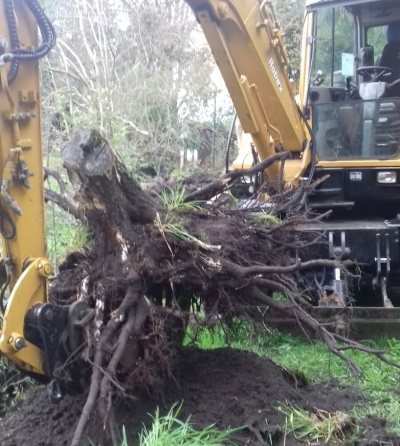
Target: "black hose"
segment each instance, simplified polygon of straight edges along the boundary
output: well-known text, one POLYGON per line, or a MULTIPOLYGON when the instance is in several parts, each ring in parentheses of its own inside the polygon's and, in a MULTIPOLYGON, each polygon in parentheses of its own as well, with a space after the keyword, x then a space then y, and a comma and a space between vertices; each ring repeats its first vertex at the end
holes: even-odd
POLYGON ((14 222, 10 216, 2 209, 0 207, 0 233, 3 238, 7 240, 10 240, 14 238, 16 234, 16 227, 14 222), (6 226, 7 225, 9 226, 9 230, 7 233, 6 226))
POLYGON ((304 114, 301 110, 299 106, 297 104, 298 111, 306 126, 311 138, 310 146, 312 157, 309 176, 308 177, 308 185, 310 185, 315 171, 317 154, 315 140, 315 136, 313 131, 310 125, 309 124, 307 119, 304 114))
POLYGON ((8 274, 5 282, 2 286, 0 290, 0 310, 3 315, 4 315, 5 311, 5 304, 4 299, 5 293, 10 282, 10 277, 8 274))
MULTIPOLYGON (((12 49, 19 48, 19 42, 17 29, 14 12, 13 0, 4 0, 5 15, 8 27, 10 39, 10 46, 12 49)), ((16 78, 18 74, 19 68, 19 61, 15 59, 11 61, 10 69, 7 75, 8 84, 11 84, 16 78)))
MULTIPOLYGON (((13 46, 10 51, 8 60, 12 62, 35 60, 42 58, 53 48, 56 42, 56 33, 53 26, 41 7, 36 0, 24 0, 24 2, 35 18, 37 22, 42 38, 42 42, 36 49, 23 49, 19 47, 18 36, 16 36, 16 41, 12 42, 13 46)), ((10 28, 10 36, 13 32, 15 38, 16 29, 15 24, 15 18, 9 20, 7 15, 7 21, 10 28)), ((12 8, 12 16, 14 17, 14 13, 12 4, 12 0, 7 0, 7 9, 12 8)), ((11 10, 9 10, 10 19, 11 17, 11 10)))
POLYGON ((237 117, 237 113, 236 111, 233 119, 228 137, 227 143, 226 154, 226 174, 229 170, 229 164, 230 148, 234 130, 237 117))

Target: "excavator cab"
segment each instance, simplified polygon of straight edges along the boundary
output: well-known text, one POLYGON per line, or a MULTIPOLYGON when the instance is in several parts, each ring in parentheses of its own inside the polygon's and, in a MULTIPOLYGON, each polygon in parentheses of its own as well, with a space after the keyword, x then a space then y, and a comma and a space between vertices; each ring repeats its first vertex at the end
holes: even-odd
MULTIPOLYGON (((307 6, 305 46, 305 76, 303 86, 303 104, 312 114, 312 125, 315 135, 318 154, 320 161, 335 162, 339 160, 348 160, 347 165, 356 163, 379 168, 383 161, 393 164, 399 157, 400 127, 400 3, 393 1, 378 0, 380 1, 309 1, 307 6)), ((379 180, 395 183, 394 175, 382 175, 379 180)))
MULTIPOLYGON (((317 156, 313 179, 329 176, 309 198, 309 206, 316 210, 332 210, 331 218, 310 229, 324 230, 328 243, 328 255, 346 257, 363 265, 358 279, 343 285, 340 275, 327 280, 325 272, 313 271, 313 280, 327 289, 335 286, 344 305, 355 304, 360 307, 400 307, 400 257, 399 253, 400 205, 400 2, 393 0, 307 0, 303 46, 302 75, 300 85, 300 106, 309 120, 317 156)), ((392 318, 394 327, 399 321, 397 312, 369 312, 364 308, 361 317, 370 331, 370 320, 392 318)), ((379 322, 378 331, 383 326, 379 322)))

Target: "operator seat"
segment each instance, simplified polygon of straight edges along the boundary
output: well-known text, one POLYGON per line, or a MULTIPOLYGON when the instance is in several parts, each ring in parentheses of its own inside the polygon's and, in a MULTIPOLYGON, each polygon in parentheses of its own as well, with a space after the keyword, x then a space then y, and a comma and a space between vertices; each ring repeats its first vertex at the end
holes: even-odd
MULTIPOLYGON (((387 39, 388 43, 384 47, 380 60, 379 65, 383 67, 387 67, 393 70, 392 74, 384 78, 384 82, 391 83, 396 80, 400 79, 400 22, 388 24, 387 35, 387 39)), ((390 96, 400 97, 400 84, 397 85, 388 92, 390 96)))

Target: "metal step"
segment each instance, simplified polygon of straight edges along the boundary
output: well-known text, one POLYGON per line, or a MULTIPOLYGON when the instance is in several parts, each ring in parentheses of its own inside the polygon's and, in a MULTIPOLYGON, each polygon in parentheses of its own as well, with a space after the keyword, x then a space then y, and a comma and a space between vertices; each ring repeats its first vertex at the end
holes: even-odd
MULTIPOLYGON (((400 308, 364 307, 314 307, 311 315, 321 323, 326 325, 329 330, 338 332, 355 340, 371 339, 383 337, 394 338, 400 339, 400 308)), ((284 330, 296 335, 314 337, 316 336, 303 326, 300 326, 298 320, 294 318, 284 318, 281 314, 270 308, 266 312, 264 316, 264 321, 268 326, 284 330)))
POLYGON ((350 208, 354 207, 355 203, 356 202, 347 201, 349 202, 341 201, 326 201, 322 202, 314 201, 316 202, 310 201, 308 204, 311 209, 332 208, 350 208))
POLYGON ((324 188, 320 187, 322 188, 316 189, 309 195, 315 196, 320 195, 335 195, 340 194, 344 191, 343 190, 342 188, 324 188))

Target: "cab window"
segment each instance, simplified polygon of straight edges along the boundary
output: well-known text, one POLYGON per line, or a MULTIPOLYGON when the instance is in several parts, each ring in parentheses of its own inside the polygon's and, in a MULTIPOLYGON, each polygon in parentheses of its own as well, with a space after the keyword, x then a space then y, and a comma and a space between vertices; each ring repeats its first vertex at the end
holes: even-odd
POLYGON ((382 26, 377 26, 369 27, 366 32, 366 39, 367 45, 372 47, 374 50, 375 61, 375 65, 379 65, 379 60, 383 50, 387 42, 387 37, 386 39, 387 31, 387 25, 382 26))
POLYGON ((318 85, 332 87, 345 87, 345 77, 354 73, 354 60, 355 26, 353 15, 343 7, 328 8, 322 9, 316 12, 316 19, 314 22, 314 49, 311 81, 317 78, 319 72, 323 72, 323 80, 318 80, 318 85))

